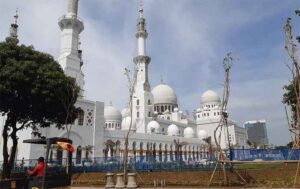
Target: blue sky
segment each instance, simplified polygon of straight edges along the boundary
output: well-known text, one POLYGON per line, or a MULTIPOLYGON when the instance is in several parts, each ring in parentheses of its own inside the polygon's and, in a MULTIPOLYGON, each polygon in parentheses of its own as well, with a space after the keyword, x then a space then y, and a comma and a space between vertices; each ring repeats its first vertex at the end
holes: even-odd
MULTIPOLYGON (((222 60, 227 52, 232 52, 237 59, 234 63, 231 74, 231 94, 229 104, 230 117, 241 125, 246 121, 256 119, 266 119, 270 142, 274 144, 286 144, 290 139, 285 118, 284 107, 281 102, 283 92, 282 88, 292 77, 284 63, 289 61, 284 49, 283 25, 287 17, 293 17, 294 32, 300 34, 300 18, 294 14, 294 9, 300 9, 300 3, 296 0, 207 0, 144 0, 144 11, 149 35, 147 41, 147 52, 151 59, 149 74, 152 88, 158 84, 162 74, 165 82, 173 88, 178 96, 180 108, 191 112, 199 106, 201 94, 208 89, 212 89, 222 95, 223 72, 222 60)), ((107 104, 111 101, 120 110, 126 105, 128 97, 124 72, 125 67, 133 68, 133 58, 136 54, 137 43, 134 36, 135 32, 139 1, 131 0, 81 0, 79 6, 79 16, 84 20, 85 28, 81 36, 84 64, 86 97, 93 100, 103 101, 107 104)), ((8 30, 16 8, 19 8, 20 15, 19 38, 22 44, 32 45, 39 50, 51 53, 54 57, 58 57, 60 41, 60 32, 57 22, 59 17, 66 12, 66 1, 58 0, 28 0, 24 1, 16 0, 0 0, 0 34, 2 41, 8 34, 8 30)))

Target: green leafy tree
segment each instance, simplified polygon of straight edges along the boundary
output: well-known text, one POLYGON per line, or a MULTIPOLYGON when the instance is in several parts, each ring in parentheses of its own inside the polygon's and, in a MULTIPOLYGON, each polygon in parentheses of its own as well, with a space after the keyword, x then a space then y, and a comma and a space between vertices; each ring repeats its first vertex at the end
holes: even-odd
POLYGON ((34 134, 38 134, 38 127, 48 127, 54 125, 59 128, 63 128, 65 124, 71 123, 76 119, 77 111, 74 105, 77 99, 79 89, 74 79, 66 76, 58 63, 54 60, 52 56, 47 54, 36 51, 32 46, 18 45, 8 40, 5 42, 0 43, 0 114, 5 117, 2 136, 3 140, 3 161, 2 178, 9 178, 13 167, 18 143, 18 139, 17 132, 27 128, 31 128, 34 134), (12 145, 10 155, 8 152, 8 140, 12 140, 12 145))

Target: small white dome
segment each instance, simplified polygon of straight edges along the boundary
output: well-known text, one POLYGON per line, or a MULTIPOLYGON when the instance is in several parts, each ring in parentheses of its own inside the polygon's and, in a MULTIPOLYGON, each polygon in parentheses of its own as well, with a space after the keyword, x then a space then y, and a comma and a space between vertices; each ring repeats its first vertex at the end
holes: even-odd
POLYGON ((167 132, 169 136, 178 136, 179 135, 179 131, 178 127, 174 124, 172 124, 168 126, 167 132))
POLYGON ((201 98, 201 102, 202 104, 204 103, 208 103, 215 102, 219 103, 221 102, 220 98, 217 93, 211 90, 208 90, 202 94, 201 98))
POLYGON ((158 133, 162 132, 159 130, 161 130, 160 125, 157 121, 153 120, 149 122, 147 126, 147 133, 158 133))
POLYGON ((121 111, 122 117, 123 119, 128 116, 130 116, 130 109, 126 107, 127 108, 125 108, 121 111))
POLYGON ((154 100, 154 104, 176 104, 177 106, 177 97, 175 93, 171 87, 167 85, 162 83, 153 88, 152 92, 154 100))
POLYGON ((198 133, 198 138, 202 140, 205 138, 209 137, 208 136, 207 132, 204 130, 199 130, 198 133))
POLYGON ((190 127, 188 127, 184 129, 184 137, 187 138, 193 138, 194 136, 194 130, 190 127))
MULTIPOLYGON (((130 126, 131 118, 130 116, 126 117, 122 120, 121 126, 122 124, 122 130, 129 130, 130 126)), ((136 122, 133 120, 131 124, 132 124, 131 129, 132 130, 134 130, 132 131, 136 130, 136 122)))
POLYGON ((106 106, 104 109, 104 117, 105 121, 120 121, 121 123, 122 117, 122 116, 119 110, 118 111, 115 107, 111 106, 106 106))
POLYGON ((174 112, 178 112, 179 110, 176 106, 174 109, 174 112))

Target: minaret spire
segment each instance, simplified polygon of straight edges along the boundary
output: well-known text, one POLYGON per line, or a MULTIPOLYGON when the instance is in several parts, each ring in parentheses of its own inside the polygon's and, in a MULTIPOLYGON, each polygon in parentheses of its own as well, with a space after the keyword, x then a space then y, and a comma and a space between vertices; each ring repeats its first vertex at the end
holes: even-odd
POLYGON ((143 18, 143 5, 142 0, 139 7, 139 11, 140 15, 139 14, 140 18, 143 18))
POLYGON ((67 14, 62 16, 58 23, 60 27, 61 31, 61 50, 60 55, 58 60, 63 69, 65 74, 76 79, 77 84, 81 89, 80 94, 81 98, 83 96, 84 76, 81 68, 83 64, 82 57, 82 51, 80 47, 81 42, 79 41, 80 33, 83 31, 84 27, 83 21, 80 20, 78 16, 78 0, 68 0, 68 5, 67 14))
POLYGON ((147 56, 146 47, 146 41, 148 34, 146 29, 146 25, 144 15, 144 11, 143 4, 141 3, 138 10, 139 14, 137 21, 137 30, 135 36, 137 39, 137 55, 134 59, 136 69, 134 91, 132 102, 132 119, 136 121, 136 128, 137 128, 136 132, 141 133, 146 133, 147 129, 147 125, 149 120, 149 118, 153 116, 153 97, 150 86, 148 78, 148 66, 150 62, 151 58, 147 56))
POLYGON ((17 24, 19 16, 18 13, 18 9, 16 9, 16 14, 14 16, 14 20, 12 24, 11 25, 9 32, 9 37, 6 38, 6 41, 10 41, 16 44, 19 42, 17 33, 18 31, 18 24, 17 24))
POLYGON ((144 89, 142 90, 150 91, 150 85, 148 81, 148 63, 149 65, 151 59, 150 57, 146 55, 146 39, 148 35, 146 28, 145 19, 143 16, 143 6, 144 5, 140 4, 139 9, 139 15, 137 25, 137 31, 135 35, 137 39, 138 43, 138 55, 134 58, 134 62, 137 66, 137 72, 136 85, 140 85, 144 89))
POLYGON ((67 14, 71 16, 77 16, 78 10, 78 0, 68 0, 68 12, 67 14))

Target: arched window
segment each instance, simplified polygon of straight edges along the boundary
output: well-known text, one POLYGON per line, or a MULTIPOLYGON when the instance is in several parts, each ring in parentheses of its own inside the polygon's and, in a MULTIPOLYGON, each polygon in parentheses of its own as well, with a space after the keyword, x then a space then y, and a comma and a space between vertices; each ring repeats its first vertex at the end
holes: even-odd
POLYGON ((136 100, 137 105, 139 105, 139 99, 136 100))
POLYGON ((151 102, 149 98, 148 103, 148 105, 151 105, 151 102))
POLYGON ((161 106, 161 111, 163 114, 164 110, 164 106, 161 106))
POLYGON ((148 112, 148 117, 151 117, 151 112, 148 112))
POLYGON ((111 128, 111 123, 109 123, 109 128, 111 128))
POLYGON ((84 121, 84 111, 81 109, 78 110, 78 116, 77 114, 78 118, 78 125, 82 126, 84 121))
POLYGON ((137 112, 137 118, 139 118, 139 112, 137 112))

